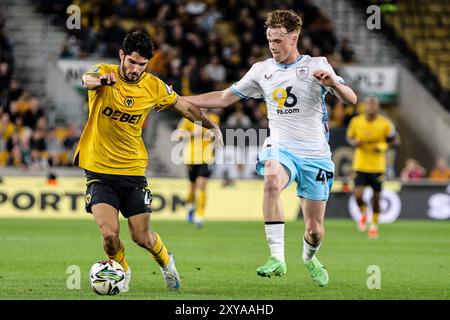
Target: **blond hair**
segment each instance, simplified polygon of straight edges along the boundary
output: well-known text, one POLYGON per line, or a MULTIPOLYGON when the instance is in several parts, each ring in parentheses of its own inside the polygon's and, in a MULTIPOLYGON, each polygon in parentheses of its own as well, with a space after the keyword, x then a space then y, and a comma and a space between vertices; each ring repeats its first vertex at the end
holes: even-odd
POLYGON ((293 10, 276 10, 269 13, 265 22, 265 28, 285 28, 288 33, 289 33, 294 31, 300 33, 302 26, 302 21, 301 17, 296 14, 293 10))

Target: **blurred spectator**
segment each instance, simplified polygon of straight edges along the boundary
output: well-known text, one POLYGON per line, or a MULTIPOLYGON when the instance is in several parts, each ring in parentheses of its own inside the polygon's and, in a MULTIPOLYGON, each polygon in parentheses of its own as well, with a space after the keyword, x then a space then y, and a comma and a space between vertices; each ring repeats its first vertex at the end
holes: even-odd
POLYGON ((191 0, 186 4, 185 9, 187 13, 194 16, 203 14, 206 8, 206 4, 201 1, 197 0, 191 0))
POLYGON ((63 142, 63 144, 65 151, 65 155, 64 153, 65 159, 62 160, 68 165, 71 165, 72 161, 74 157, 78 141, 79 141, 80 135, 79 129, 74 125, 69 125, 68 131, 66 136, 63 142))
POLYGON ((202 16, 199 17, 199 25, 200 29, 206 33, 211 33, 218 19, 219 20, 222 16, 222 14, 218 12, 216 8, 211 6, 210 10, 207 10, 203 12, 202 16))
POLYGON ((220 63, 219 59, 217 56, 213 56, 210 63, 205 66, 205 70, 209 78, 213 81, 217 82, 221 82, 225 81, 226 76, 226 72, 225 67, 221 64, 220 63))
POLYGON ((342 42, 339 49, 337 50, 340 54, 342 58, 343 62, 347 63, 351 63, 356 61, 355 57, 355 53, 350 43, 350 41, 348 38, 344 38, 342 41, 342 42))
POLYGON ((52 172, 49 172, 47 176, 47 185, 54 186, 58 185, 58 178, 56 174, 52 172))
POLYGON ((249 128, 252 124, 248 116, 244 114, 244 113, 241 106, 240 108, 237 108, 235 112, 230 116, 226 122, 226 126, 228 127, 249 128))
POLYGON ((71 59, 75 57, 75 54, 68 41, 66 41, 63 43, 63 47, 60 54, 60 58, 63 59, 71 59))
POLYGON ((38 102, 36 98, 32 96, 31 92, 27 89, 24 89, 21 94, 17 100, 11 102, 10 109, 11 113, 13 117, 22 116, 31 109, 32 109, 34 104, 35 106, 38 102))
POLYGON ((168 84, 172 86, 175 92, 181 92, 182 85, 181 81, 182 77, 181 63, 181 59, 173 59, 170 63, 169 70, 167 76, 165 80, 168 84))
POLYGON ((48 165, 46 157, 46 151, 45 134, 45 130, 35 130, 31 136, 29 145, 30 151, 29 166, 31 169, 38 170, 45 169, 48 165))
POLYGON ((126 33, 125 31, 119 23, 119 19, 117 15, 112 15, 114 16, 106 17, 103 21, 103 27, 98 35, 99 40, 101 40, 104 46, 103 50, 102 55, 108 57, 114 57, 114 58, 118 56, 118 52, 121 47, 122 43, 126 33))
POLYGON ((209 77, 204 68, 201 68, 199 74, 199 76, 198 87, 194 89, 196 93, 208 92, 213 90, 213 84, 209 77))
POLYGON ((10 121, 10 117, 8 113, 2 113, 0 116, 0 135, 3 139, 7 140, 12 134, 14 132, 15 128, 14 124, 10 121))
POLYGON ((13 78, 10 82, 8 91, 8 95, 9 101, 13 101, 18 99, 21 95, 23 90, 20 85, 20 83, 18 79, 13 78))
POLYGON ((47 148, 48 156, 48 162, 50 166, 59 166, 61 163, 61 154, 62 154, 64 150, 62 142, 57 136, 56 131, 56 129, 51 129, 46 135, 45 139, 45 143, 47 148))
POLYGON ((406 161, 405 166, 402 170, 400 176, 402 181, 406 182, 411 181, 417 181, 424 177, 425 177, 426 171, 415 159, 410 158, 406 161))
POLYGON ((28 137, 19 135, 18 131, 14 131, 8 139, 6 144, 6 148, 9 154, 9 158, 7 164, 7 165, 11 166, 22 167, 20 168, 26 167, 26 164, 29 157, 29 146, 28 137))
POLYGON ((0 65, 0 92, 1 92, 7 89, 9 85, 11 78, 11 74, 9 71, 9 65, 5 62, 1 62, 0 65))
POLYGON ((431 172, 429 178, 435 181, 446 181, 450 180, 450 167, 449 167, 445 158, 441 158, 437 159, 435 167, 431 172))
POLYGON ((253 122, 259 126, 265 128, 269 127, 268 126, 267 112, 265 104, 261 102, 259 103, 255 101, 257 100, 249 100, 246 104, 247 107, 250 103, 249 107, 252 113, 252 122, 253 122))

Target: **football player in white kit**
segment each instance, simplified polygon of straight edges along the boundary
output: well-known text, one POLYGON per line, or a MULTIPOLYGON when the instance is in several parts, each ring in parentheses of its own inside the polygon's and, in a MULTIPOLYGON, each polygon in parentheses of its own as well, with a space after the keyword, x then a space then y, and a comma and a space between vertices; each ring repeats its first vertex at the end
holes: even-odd
POLYGON ((327 110, 325 102, 325 95, 330 92, 348 104, 356 104, 357 98, 352 89, 345 85, 343 79, 337 76, 325 57, 312 57, 300 54, 297 47, 302 24, 301 18, 291 10, 277 10, 268 14, 266 22, 268 44, 273 57, 264 61, 255 63, 242 79, 227 89, 185 98, 201 108, 224 108, 242 99, 254 98, 265 99, 269 122, 270 136, 265 142, 264 148, 258 156, 257 172, 264 177, 263 211, 266 237, 271 254, 267 263, 256 269, 257 274, 264 277, 279 276, 286 274, 287 269, 284 256, 284 215, 279 193, 293 182, 297 182, 297 196, 302 197, 302 210, 304 215, 305 229, 303 240, 303 261, 314 282, 320 286, 325 286, 328 282, 328 272, 315 256, 321 245, 324 234, 323 223, 327 201, 333 181, 334 167, 328 142, 327 110))

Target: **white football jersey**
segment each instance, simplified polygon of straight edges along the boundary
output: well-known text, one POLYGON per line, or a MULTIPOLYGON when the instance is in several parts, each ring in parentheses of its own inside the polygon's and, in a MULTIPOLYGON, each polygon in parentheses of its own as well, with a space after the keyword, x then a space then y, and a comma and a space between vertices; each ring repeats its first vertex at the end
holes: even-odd
POLYGON ((231 90, 240 97, 245 99, 249 98, 264 99, 266 103, 270 132, 270 137, 266 140, 265 145, 286 149, 297 155, 312 158, 325 158, 331 156, 328 140, 329 133, 327 108, 325 102, 325 96, 331 89, 321 85, 319 81, 313 76, 313 72, 319 69, 327 71, 340 83, 344 84, 344 80, 336 74, 325 57, 311 57, 307 55, 300 55, 292 64, 277 64, 273 58, 260 62, 255 63, 242 79, 231 86, 231 90))

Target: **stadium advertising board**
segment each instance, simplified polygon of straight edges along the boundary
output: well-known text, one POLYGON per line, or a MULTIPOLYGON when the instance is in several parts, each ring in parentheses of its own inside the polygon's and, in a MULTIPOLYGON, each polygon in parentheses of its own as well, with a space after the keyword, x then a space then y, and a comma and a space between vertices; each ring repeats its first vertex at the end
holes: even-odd
MULTIPOLYGON (((399 219, 423 219, 430 218, 436 220, 445 220, 450 219, 450 185, 413 183, 401 185, 401 182, 391 181, 387 181, 381 195, 381 208, 380 223, 391 223, 399 219)), ((351 217, 357 221, 360 216, 354 197, 351 193, 349 188, 344 187, 339 181, 330 195, 327 207, 327 216, 342 217, 351 217)), ((363 200, 368 206, 368 214, 370 219, 371 213, 370 204, 372 200, 372 191, 369 187, 364 190, 363 200)))
MULTIPOLYGON (((46 177, 19 177, 5 176, 0 184, 0 217, 77 218, 91 218, 84 208, 86 197, 84 179, 79 177, 68 177, 60 178, 57 184, 48 184, 46 177)), ((436 185, 402 185, 397 181, 386 182, 381 201, 382 212, 380 218, 380 223, 391 223, 399 219, 412 218, 417 219, 428 218, 441 220, 450 219, 450 186, 436 185)), ((208 220, 230 220, 234 221, 245 220, 261 221, 262 211, 263 180, 240 180, 232 187, 223 187, 222 180, 211 179, 208 189, 208 201, 206 212, 208 220)), ((182 179, 148 178, 149 186, 153 194, 152 208, 153 212, 153 219, 170 220, 184 220, 186 213, 184 205, 185 198, 188 188, 188 180, 182 179)), ((354 199, 344 182, 337 180, 334 185, 327 207, 327 217, 350 218, 357 219, 359 215, 354 199)), ((287 221, 294 220, 301 215, 300 201, 295 198, 295 185, 293 183, 281 196, 287 221)), ((364 195, 364 199, 368 204, 371 200, 371 192, 368 188, 364 195)))
MULTIPOLYGON (((48 184, 46 177, 19 177, 5 176, 0 184, 0 217, 31 217, 54 218, 91 218, 85 211, 85 180, 80 177, 64 177, 59 179, 56 185, 48 184)), ((206 208, 206 219, 211 220, 261 220, 262 210, 263 180, 247 180, 237 181, 233 187, 224 188, 221 180, 212 179, 208 186, 208 202, 206 208)), ((149 178, 148 182, 153 195, 152 205, 153 219, 170 220, 185 220, 186 210, 183 204, 189 187, 189 181, 184 179, 157 179, 149 178)), ((293 198, 296 188, 292 185, 281 197, 284 204, 286 220, 292 220, 296 219, 299 203, 293 198)))
POLYGON ((398 90, 398 86, 399 70, 394 66, 359 66, 347 65, 342 67, 343 74, 350 78, 346 82, 352 83, 356 83, 359 88, 365 93, 375 95, 379 98, 381 102, 387 102, 395 100, 397 98, 398 90))
POLYGON ((108 64, 117 63, 117 61, 113 60, 66 60, 62 59, 57 61, 57 65, 58 69, 62 72, 67 83, 68 83, 78 90, 82 89, 82 81, 81 83, 82 75, 85 73, 94 65, 100 63, 104 63, 108 64))

